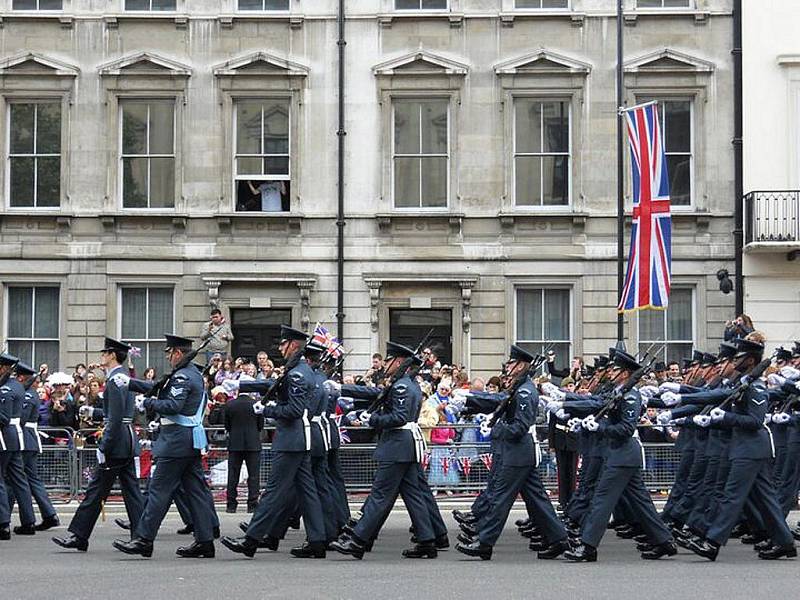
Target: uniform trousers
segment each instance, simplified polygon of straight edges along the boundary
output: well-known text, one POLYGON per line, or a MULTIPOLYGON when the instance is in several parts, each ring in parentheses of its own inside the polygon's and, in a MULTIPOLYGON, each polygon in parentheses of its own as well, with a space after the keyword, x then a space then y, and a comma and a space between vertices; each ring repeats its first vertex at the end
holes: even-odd
POLYGON ((675 505, 679 502, 686 490, 688 480, 694 460, 694 448, 684 448, 681 454, 673 485, 667 500, 662 510, 661 516, 664 521, 672 521, 672 511, 675 505))
POLYGON ((350 518, 350 513, 346 489, 339 459, 339 449, 332 449, 328 451, 328 482, 333 498, 335 508, 336 526, 338 531, 350 518))
POLYGON ((602 456, 585 456, 579 481, 579 486, 566 512, 569 518, 576 523, 582 523, 588 514, 595 491, 596 485, 605 461, 602 456))
POLYGON ((679 501, 674 504, 671 510, 671 516, 674 521, 685 524, 701 492, 708 462, 708 458, 705 452, 705 448, 696 448, 694 456, 694 461, 692 465, 685 489, 679 501))
POLYGON ((123 459, 112 459, 108 458, 104 466, 99 466, 89 483, 83 500, 79 506, 67 530, 82 540, 88 540, 100 514, 104 503, 118 479, 127 514, 132 530, 139 521, 144 509, 145 500, 140 489, 133 458, 123 459))
POLYGON ((488 474, 486 487, 480 493, 473 502, 471 509, 471 513, 478 519, 482 518, 490 509, 493 503, 496 484, 496 476, 498 471, 502 464, 502 455, 499 453, 495 453, 488 474))
POLYGON ((563 525, 556 515, 548 498, 534 465, 522 466, 504 466, 498 471, 496 481, 495 500, 490 510, 480 521, 478 527, 478 535, 481 543, 493 546, 501 534, 509 514, 518 494, 522 494, 529 515, 539 530, 550 543, 566 539, 566 533, 563 525))
POLYGON ((790 436, 789 442, 787 446, 787 453, 784 461, 782 475, 780 479, 780 486, 778 490, 778 498, 785 516, 797 505, 798 488, 800 488, 800 436, 795 434, 790 436))
POLYGON ((296 490, 301 505, 304 524, 308 541, 312 543, 324 543, 326 539, 325 526, 320 499, 312 471, 310 453, 305 452, 275 452, 265 491, 255 510, 246 534, 251 539, 260 540, 284 517, 296 490))
POLYGON ((22 451, 2 451, 0 455, 0 476, 8 487, 5 503, 10 509, 12 497, 16 498, 19 508, 20 524, 25 525, 35 525, 35 520, 31 492, 25 473, 25 469, 22 458, 22 451))
POLYGON ((789 545, 793 543, 792 535, 786 523, 772 484, 770 459, 740 459, 732 459, 723 497, 717 509, 717 515, 711 524, 706 535, 707 539, 721 545, 726 544, 732 529, 739 521, 748 498, 754 503, 756 509, 763 518, 767 533, 774 544, 781 545, 789 545))
POLYGON ((213 541, 214 510, 209 510, 208 497, 210 493, 207 488, 199 452, 196 456, 182 457, 158 457, 155 470, 150 482, 148 495, 143 514, 136 527, 136 536, 153 542, 179 487, 182 487, 185 493, 192 519, 195 540, 200 543, 213 541))
POLYGON ((584 544, 597 548, 607 528, 609 518, 623 493, 625 493, 636 522, 641 526, 653 544, 663 544, 671 538, 670 533, 658 515, 649 494, 644 485, 641 467, 613 466, 606 465, 597 483, 589 512, 582 527, 581 538, 584 544))
POLYGON ((562 450, 556 449, 555 454, 557 469, 557 474, 559 498, 559 505, 563 510, 567 507, 575 490, 578 475, 577 470, 578 454, 570 450, 562 450))
POLYGON ((229 451, 228 456, 227 491, 227 505, 234 507, 237 505, 238 487, 242 464, 246 464, 248 477, 247 482, 248 491, 247 500, 248 507, 256 505, 258 501, 261 453, 260 449, 255 451, 229 451))
POLYGON ((418 540, 422 542, 432 541, 435 537, 429 511, 430 504, 426 502, 420 483, 420 468, 418 462, 379 462, 377 468, 368 500, 363 507, 363 515, 354 529, 355 536, 365 542, 374 539, 395 503, 398 495, 402 495, 418 540))
POLYGON ((38 463, 39 453, 35 451, 23 451, 22 455, 25 472, 33 498, 38 506, 42 518, 46 519, 56 516, 57 513, 50 499, 45 486, 39 475, 38 463))

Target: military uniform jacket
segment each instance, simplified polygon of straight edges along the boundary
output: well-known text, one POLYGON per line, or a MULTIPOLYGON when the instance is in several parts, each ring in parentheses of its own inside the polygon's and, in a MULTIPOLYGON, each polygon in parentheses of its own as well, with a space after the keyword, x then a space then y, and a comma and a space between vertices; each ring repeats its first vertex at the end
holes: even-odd
POLYGON ((510 402, 502 418, 504 424, 500 443, 504 466, 516 467, 533 466, 537 465, 537 454, 533 431, 538 410, 539 396, 534 385, 527 377, 525 382, 519 387, 510 402))
POLYGON ((330 393, 325 389, 326 412, 330 427, 330 450, 338 450, 341 446, 341 441, 338 424, 335 418, 338 398, 336 394, 330 393))
POLYGON ((626 393, 622 399, 607 413, 607 418, 599 421, 600 430, 607 443, 606 466, 613 467, 639 467, 644 468, 644 453, 643 448, 636 432, 641 412, 641 396, 637 389, 633 389, 626 393))
POLYGON ((316 385, 315 394, 316 396, 314 404, 310 407, 309 412, 312 421, 311 432, 311 455, 317 458, 327 456, 327 451, 330 445, 327 419, 322 417, 327 408, 327 393, 323 384, 327 378, 322 372, 314 370, 314 374, 316 385))
MULTIPOLYGON (((145 408, 154 411, 160 415, 161 426, 158 437, 153 444, 153 456, 157 458, 182 458, 199 456, 200 450, 194 448, 193 432, 192 428, 178 425, 170 421, 170 415, 179 415, 194 417, 205 397, 205 392, 202 374, 195 365, 189 365, 175 372, 156 398, 149 397, 145 399, 145 408)), ((147 394, 153 388, 153 383, 136 379, 130 379, 130 390, 147 394)))
POLYGON ((17 380, 12 377, 0 389, 0 451, 20 451, 24 448, 21 439, 21 415, 25 392, 24 388, 17 380))
POLYGON ((421 408, 422 394, 418 384, 408 376, 404 376, 394 383, 389 391, 387 403, 381 411, 371 415, 369 425, 380 432, 373 458, 379 462, 391 462, 395 463, 416 462, 416 456, 414 432, 411 428, 415 426, 421 408))
POLYGON ((39 415, 38 410, 41 403, 41 399, 36 391, 30 389, 25 392, 22 408, 21 419, 23 429, 24 443, 24 451, 32 451, 40 454, 42 450, 40 436, 38 432, 38 425, 39 415))
POLYGON ((102 409, 102 416, 104 423, 103 432, 97 447, 107 458, 120 459, 129 459, 139 454, 138 440, 132 428, 133 415, 136 409, 134 395, 126 388, 120 388, 113 379, 114 375, 121 373, 127 375, 127 369, 119 366, 108 373, 108 380, 103 394, 102 409))
MULTIPOLYGON (((567 393, 564 401, 563 408, 566 413, 570 414, 570 417, 582 418, 595 413, 606 403, 602 397, 593 395, 585 395, 574 393, 567 393)), ((605 443, 601 436, 596 432, 592 432, 581 430, 578 437, 578 448, 580 453, 586 457, 600 458, 605 455, 605 443)))
POLYGON ((770 432, 764 422, 768 410, 769 404, 765 386, 760 382, 755 382, 747 389, 739 402, 734 403, 732 410, 726 413, 722 423, 733 428, 729 453, 729 459, 751 459, 756 460, 774 458, 774 449, 770 432))

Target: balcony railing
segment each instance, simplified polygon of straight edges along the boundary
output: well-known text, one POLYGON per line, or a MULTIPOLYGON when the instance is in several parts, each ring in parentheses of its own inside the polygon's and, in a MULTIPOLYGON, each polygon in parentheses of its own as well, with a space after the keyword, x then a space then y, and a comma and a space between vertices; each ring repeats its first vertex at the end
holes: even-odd
POLYGON ((792 245, 800 243, 800 190, 786 190, 782 191, 752 191, 744 197, 746 244, 771 244, 792 245))

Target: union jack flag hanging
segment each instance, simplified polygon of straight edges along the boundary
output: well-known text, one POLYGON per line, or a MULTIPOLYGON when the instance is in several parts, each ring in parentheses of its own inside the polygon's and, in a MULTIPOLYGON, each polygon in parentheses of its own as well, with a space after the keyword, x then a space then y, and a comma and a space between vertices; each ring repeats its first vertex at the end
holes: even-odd
POLYGON ((671 224, 668 174, 661 129, 658 118, 658 105, 654 102, 627 109, 625 114, 632 161, 633 205, 631 240, 627 270, 622 294, 618 307, 618 312, 625 312, 648 308, 653 309, 664 309, 668 306, 671 272, 671 224))

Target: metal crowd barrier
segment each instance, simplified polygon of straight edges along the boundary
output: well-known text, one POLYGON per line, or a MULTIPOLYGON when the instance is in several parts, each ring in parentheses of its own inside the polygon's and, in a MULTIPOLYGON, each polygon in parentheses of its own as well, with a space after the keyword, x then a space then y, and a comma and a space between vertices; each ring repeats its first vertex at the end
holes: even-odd
MULTIPOLYGON (((445 426, 458 431, 457 441, 447 444, 429 444, 423 464, 431 488, 436 491, 457 494, 473 494, 485 487, 492 458, 489 443, 477 441, 476 426, 471 424, 445 426)), ((43 452, 39 460, 40 476, 55 499, 66 502, 82 497, 96 466, 96 430, 78 430, 41 428, 50 437, 43 439, 43 452)), ((370 489, 377 465, 372 456, 375 446, 375 432, 365 427, 345 427, 340 430, 354 441, 343 444, 339 452, 341 468, 349 493, 363 493, 370 489)), ((680 456, 671 443, 645 443, 645 483, 650 491, 666 491, 673 483, 680 456)), ((227 453, 224 430, 220 428, 207 428, 211 447, 203 460, 207 478, 217 500, 224 501, 224 491, 227 485, 227 453)), ((546 426, 537 427, 542 459, 539 466, 539 473, 546 489, 555 497, 557 493, 557 467, 554 453, 548 451, 546 426)), ((144 443, 141 455, 137 460, 142 488, 146 488, 152 462, 147 431, 137 430, 144 443)), ((274 429, 265 428, 261 453, 260 488, 265 486, 272 465, 272 452, 269 440, 274 429)), ((244 477, 240 481, 240 498, 246 497, 244 477)))

